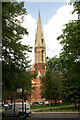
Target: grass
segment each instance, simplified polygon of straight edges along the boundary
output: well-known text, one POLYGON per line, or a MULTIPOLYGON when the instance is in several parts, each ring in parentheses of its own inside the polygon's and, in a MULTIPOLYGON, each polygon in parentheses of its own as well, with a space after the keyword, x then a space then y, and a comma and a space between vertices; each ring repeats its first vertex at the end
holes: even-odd
POLYGON ((79 112, 80 108, 80 106, 75 107, 77 108, 71 106, 69 107, 61 107, 63 108, 59 107, 61 108, 56 108, 55 110, 55 108, 47 110, 43 110, 35 111, 36 112, 79 112))
MULTIPOLYGON (((34 109, 46 108, 50 108, 50 105, 48 103, 47 105, 43 105, 31 106, 32 111, 34 109)), ((57 105, 53 104, 52 107, 65 106, 69 105, 73 105, 73 103, 64 103, 60 104, 55 104, 57 105)))

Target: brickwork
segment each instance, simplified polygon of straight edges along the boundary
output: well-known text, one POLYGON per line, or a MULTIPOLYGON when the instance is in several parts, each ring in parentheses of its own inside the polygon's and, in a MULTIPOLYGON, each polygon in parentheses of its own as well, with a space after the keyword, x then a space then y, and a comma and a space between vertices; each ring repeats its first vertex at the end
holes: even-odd
POLYGON ((36 102, 37 99, 41 99, 41 94, 40 96, 41 91, 40 86, 41 88, 41 83, 40 78, 35 78, 37 79, 33 79, 32 82, 32 87, 36 87, 35 88, 33 91, 32 96, 31 94, 31 99, 35 99, 36 102))

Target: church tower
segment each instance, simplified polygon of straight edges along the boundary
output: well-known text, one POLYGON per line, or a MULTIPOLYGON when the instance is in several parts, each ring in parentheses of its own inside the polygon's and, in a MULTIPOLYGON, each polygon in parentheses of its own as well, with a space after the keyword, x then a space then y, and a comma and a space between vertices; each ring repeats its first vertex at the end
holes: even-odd
POLYGON ((45 70, 46 56, 45 43, 44 39, 42 27, 40 15, 40 11, 39 13, 38 20, 37 29, 35 37, 35 45, 34 49, 35 61, 35 69, 36 71, 40 71, 41 75, 44 75, 45 74, 45 70))
POLYGON ((32 67, 31 73, 33 73, 31 74, 37 73, 37 78, 32 80, 32 88, 34 88, 36 88, 34 90, 32 89, 31 98, 31 103, 36 102, 42 102, 45 100, 41 98, 41 83, 40 76, 44 76, 45 74, 45 70, 46 58, 46 54, 45 43, 43 33, 41 21, 40 12, 39 10, 39 13, 37 27, 35 38, 34 53, 34 58, 35 62, 33 66, 32 67))

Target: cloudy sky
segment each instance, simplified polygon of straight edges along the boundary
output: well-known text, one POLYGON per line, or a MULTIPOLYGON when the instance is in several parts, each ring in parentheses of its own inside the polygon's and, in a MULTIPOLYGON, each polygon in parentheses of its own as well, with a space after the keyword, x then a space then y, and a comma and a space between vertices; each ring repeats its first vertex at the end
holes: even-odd
POLYGON ((70 0, 68 0, 64 2, 25 2, 25 6, 27 10, 28 14, 29 15, 24 16, 24 22, 22 24, 23 27, 27 28, 27 29, 29 33, 29 35, 28 36, 24 36, 22 43, 23 44, 29 45, 33 47, 33 49, 32 53, 28 54, 29 55, 29 59, 32 59, 31 65, 32 64, 34 63, 34 46, 36 30, 37 26, 38 16, 39 10, 40 12, 41 18, 43 30, 45 43, 46 45, 46 56, 50 57, 51 58, 55 56, 55 55, 59 56, 59 54, 61 51, 62 47, 56 39, 60 34, 61 36, 62 30, 64 27, 63 25, 67 23, 71 20, 77 19, 77 15, 75 14, 73 14, 72 16, 71 11, 73 11, 73 6, 68 5, 68 1, 70 0))

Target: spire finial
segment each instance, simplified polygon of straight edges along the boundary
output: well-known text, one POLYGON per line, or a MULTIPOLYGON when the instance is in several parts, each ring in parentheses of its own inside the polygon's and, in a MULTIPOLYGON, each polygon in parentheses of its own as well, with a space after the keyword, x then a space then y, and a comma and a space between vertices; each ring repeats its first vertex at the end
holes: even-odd
POLYGON ((40 16, 40 9, 39 11, 39 18, 40 16))

